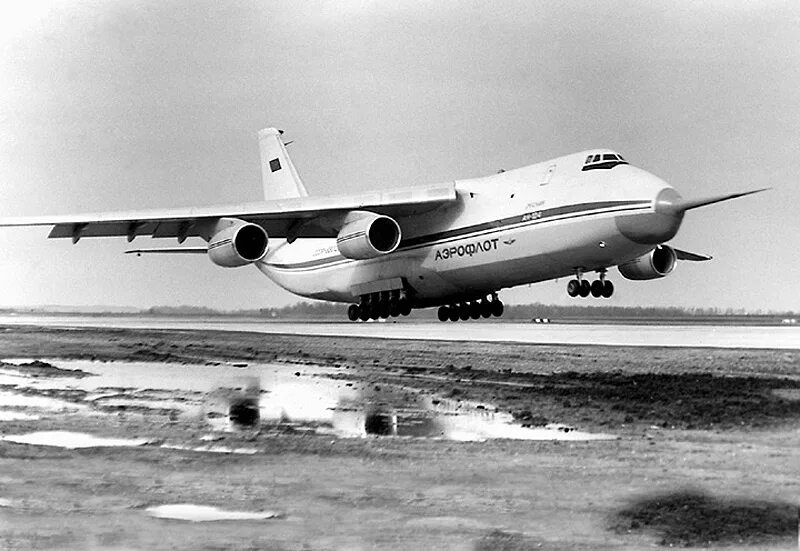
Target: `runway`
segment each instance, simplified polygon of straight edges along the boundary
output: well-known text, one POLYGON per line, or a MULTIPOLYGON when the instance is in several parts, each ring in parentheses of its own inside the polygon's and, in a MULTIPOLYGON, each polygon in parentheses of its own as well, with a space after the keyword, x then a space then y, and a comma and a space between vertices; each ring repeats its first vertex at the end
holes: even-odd
POLYGON ((35 325, 53 327, 114 327, 134 329, 170 329, 239 331, 276 334, 311 335, 395 339, 503 342, 535 344, 563 344, 619 346, 693 347, 800 350, 800 326, 669 325, 565 324, 497 323, 380 322, 369 323, 329 322, 281 322, 251 318, 197 318, 121 316, 76 316, 0 315, 0 325, 35 325))

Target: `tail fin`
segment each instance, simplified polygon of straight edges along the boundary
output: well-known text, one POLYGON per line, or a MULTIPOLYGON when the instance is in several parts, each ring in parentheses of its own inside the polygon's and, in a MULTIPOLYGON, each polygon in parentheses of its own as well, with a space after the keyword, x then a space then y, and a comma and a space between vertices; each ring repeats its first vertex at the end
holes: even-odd
POLYGON ((267 128, 258 132, 260 153, 262 168, 262 175, 264 198, 268 200, 304 197, 308 194, 294 166, 289 157, 281 137, 283 131, 272 128, 267 128))

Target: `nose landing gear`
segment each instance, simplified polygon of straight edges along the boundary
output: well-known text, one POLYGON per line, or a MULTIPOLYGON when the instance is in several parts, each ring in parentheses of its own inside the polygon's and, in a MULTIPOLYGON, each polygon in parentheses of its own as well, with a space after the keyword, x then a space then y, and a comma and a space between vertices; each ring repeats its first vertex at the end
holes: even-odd
POLYGON ((606 270, 602 268, 599 272, 599 279, 591 283, 583 278, 582 270, 576 270, 576 279, 570 280, 567 286, 567 292, 569 296, 574 297, 578 296, 585 298, 591 295, 596 298, 610 298, 614 292, 614 284, 606 279, 606 270))

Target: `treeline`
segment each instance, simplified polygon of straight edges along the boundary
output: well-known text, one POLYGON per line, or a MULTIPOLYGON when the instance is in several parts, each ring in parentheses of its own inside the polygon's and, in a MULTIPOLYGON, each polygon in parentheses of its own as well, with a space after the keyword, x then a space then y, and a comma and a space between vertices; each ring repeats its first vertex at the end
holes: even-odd
MULTIPOLYGON (((744 309, 658 307, 651 306, 643 307, 599 306, 570 305, 564 306, 534 303, 521 305, 506 304, 503 319, 522 320, 529 320, 545 318, 555 320, 631 320, 642 319, 647 320, 664 319, 732 317, 755 316, 782 317, 797 317, 797 314, 789 312, 749 312, 744 309)), ((257 315, 278 319, 342 319, 345 314, 346 305, 342 304, 319 302, 299 302, 292 305, 279 308, 266 308, 258 311, 257 315)), ((436 308, 430 308, 422 310, 414 310, 413 318, 436 318, 436 308)))

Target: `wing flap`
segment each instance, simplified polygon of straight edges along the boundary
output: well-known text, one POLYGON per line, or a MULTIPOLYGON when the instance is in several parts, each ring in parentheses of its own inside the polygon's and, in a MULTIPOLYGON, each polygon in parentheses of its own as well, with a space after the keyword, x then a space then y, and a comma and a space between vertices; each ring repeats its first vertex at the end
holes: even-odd
POLYGON ((177 247, 173 248, 147 248, 126 250, 124 254, 135 254, 140 257, 143 254, 207 254, 208 250, 207 247, 177 247))

